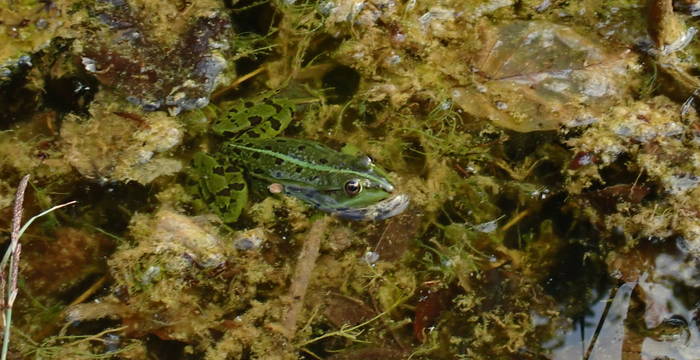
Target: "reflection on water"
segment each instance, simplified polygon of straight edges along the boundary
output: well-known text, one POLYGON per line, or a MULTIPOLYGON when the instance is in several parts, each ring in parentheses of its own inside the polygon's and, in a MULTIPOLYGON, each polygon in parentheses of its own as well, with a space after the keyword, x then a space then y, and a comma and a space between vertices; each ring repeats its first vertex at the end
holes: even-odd
POLYGON ((635 259, 624 264, 632 266, 618 269, 620 279, 636 276, 635 281, 623 281, 617 286, 607 288, 602 299, 591 304, 584 318, 573 322, 571 327, 544 343, 543 347, 551 351, 551 359, 656 359, 660 358, 681 359, 700 359, 700 336, 697 311, 700 280, 700 268, 697 260, 685 250, 681 239, 676 246, 654 255, 651 248, 637 249, 631 253, 635 256, 645 257, 653 265, 646 268, 633 268, 637 264, 646 264, 635 259))

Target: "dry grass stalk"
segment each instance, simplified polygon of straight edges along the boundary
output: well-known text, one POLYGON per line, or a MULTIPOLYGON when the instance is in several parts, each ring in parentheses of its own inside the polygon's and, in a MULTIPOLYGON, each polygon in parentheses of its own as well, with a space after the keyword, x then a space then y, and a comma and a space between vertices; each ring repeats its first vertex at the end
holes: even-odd
POLYGON ((0 356, 2 360, 6 360, 9 347, 9 343, 12 308, 18 292, 17 287, 17 282, 19 258, 21 251, 21 247, 19 244, 19 239, 21 235, 21 223, 23 212, 24 195, 28 184, 29 175, 25 175, 21 180, 16 193, 14 204, 10 246, 6 251, 0 264, 0 276, 2 283, 0 297, 2 297, 2 306, 3 314, 2 318, 3 332, 3 337, 2 352, 0 356), (8 257, 10 264, 9 269, 9 273, 6 265, 8 257), (7 279, 10 278, 9 287, 6 291, 7 279), (5 293, 8 295, 5 299, 5 293))
POLYGON ((0 262, 0 304, 1 324, 3 328, 3 338, 2 349, 0 355, 0 360, 6 360, 9 347, 12 312, 13 305, 18 295, 18 290, 17 283, 19 271, 19 264, 21 252, 21 245, 19 241, 22 235, 33 221, 42 216, 62 207, 76 203, 73 201, 55 206, 31 218, 22 226, 23 207, 24 197, 30 176, 26 174, 20 182, 16 194, 14 203, 11 236, 10 244, 0 262))

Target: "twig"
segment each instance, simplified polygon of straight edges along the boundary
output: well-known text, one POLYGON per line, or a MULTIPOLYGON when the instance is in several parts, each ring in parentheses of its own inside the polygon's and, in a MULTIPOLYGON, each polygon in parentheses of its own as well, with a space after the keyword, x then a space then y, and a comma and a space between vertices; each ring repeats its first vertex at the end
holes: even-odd
POLYGON ((309 231, 308 236, 302 247, 291 283, 288 297, 290 302, 289 309, 282 319, 282 327, 284 334, 288 339, 292 339, 296 332, 296 323, 304 304, 304 299, 316 261, 319 255, 320 244, 326 229, 329 219, 326 217, 315 221, 309 231))

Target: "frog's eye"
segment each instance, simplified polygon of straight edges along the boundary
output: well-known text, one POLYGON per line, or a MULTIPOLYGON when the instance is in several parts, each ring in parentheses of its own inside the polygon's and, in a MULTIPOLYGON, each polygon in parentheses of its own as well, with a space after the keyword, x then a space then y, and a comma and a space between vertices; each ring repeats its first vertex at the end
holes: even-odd
POLYGON ((359 180, 357 179, 354 179, 347 181, 344 186, 344 189, 347 195, 352 196, 354 196, 361 192, 362 188, 362 186, 359 180))

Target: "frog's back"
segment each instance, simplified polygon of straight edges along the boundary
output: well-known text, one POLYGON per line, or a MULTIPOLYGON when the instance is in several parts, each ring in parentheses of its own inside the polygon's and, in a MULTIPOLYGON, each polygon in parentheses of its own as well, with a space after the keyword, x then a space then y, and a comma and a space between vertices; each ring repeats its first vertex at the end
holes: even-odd
POLYGON ((314 184, 321 188, 335 188, 339 185, 338 176, 346 177, 350 175, 342 175, 348 170, 360 172, 367 170, 356 157, 333 150, 321 144, 307 140, 287 138, 275 138, 271 139, 249 140, 243 142, 227 144, 228 151, 240 159, 241 164, 252 176, 266 179, 270 181, 285 180, 308 184, 314 184))

